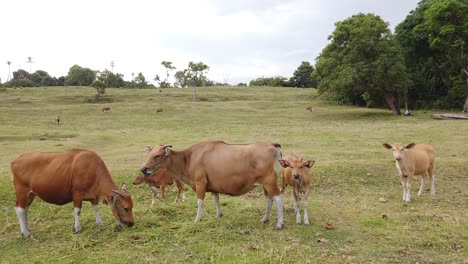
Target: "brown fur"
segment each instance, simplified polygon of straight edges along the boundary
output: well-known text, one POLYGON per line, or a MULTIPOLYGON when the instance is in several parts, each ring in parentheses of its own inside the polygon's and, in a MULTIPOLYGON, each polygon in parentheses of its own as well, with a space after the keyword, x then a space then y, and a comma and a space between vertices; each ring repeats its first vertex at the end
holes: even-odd
POLYGON ((61 121, 60 115, 57 115, 55 119, 55 122, 57 122, 57 125, 60 125, 60 121, 61 121))
MULTIPOLYGON (((184 192, 184 187, 183 183, 176 178, 171 175, 167 170, 161 170, 161 171, 148 177, 140 176, 135 179, 133 183, 134 185, 138 185, 144 182, 150 187, 161 188, 162 199, 165 203, 166 194, 166 190, 165 192, 166 186, 172 185, 175 181, 178 191, 175 201, 176 202, 180 199, 180 195, 184 192)), ((154 204, 155 198, 157 198, 156 194, 156 190, 152 188, 153 196, 153 200, 152 205, 154 204)))
POLYGON ((157 113, 162 112, 163 112, 163 109, 161 108, 157 108, 156 111, 157 113))
POLYGON ((109 106, 104 106, 106 107, 102 107, 102 112, 109 111, 111 111, 111 107, 109 106))
POLYGON ((11 169, 13 176, 13 181, 16 193, 16 207, 27 209, 33 201, 34 197, 37 196, 48 203, 59 205, 63 205, 72 202, 74 207, 82 208, 82 201, 90 201, 92 205, 97 205, 101 199, 105 203, 110 204, 113 213, 117 220, 128 226, 132 226, 134 222, 132 212, 133 203, 130 195, 123 189, 119 190, 113 181, 109 172, 103 161, 95 152, 82 149, 77 149, 60 153, 32 152, 22 154, 11 163, 11 169), (116 190, 120 195, 115 193, 116 190))
POLYGON ((308 106, 307 106, 305 110, 308 111, 312 112, 312 106, 310 105, 308 106))

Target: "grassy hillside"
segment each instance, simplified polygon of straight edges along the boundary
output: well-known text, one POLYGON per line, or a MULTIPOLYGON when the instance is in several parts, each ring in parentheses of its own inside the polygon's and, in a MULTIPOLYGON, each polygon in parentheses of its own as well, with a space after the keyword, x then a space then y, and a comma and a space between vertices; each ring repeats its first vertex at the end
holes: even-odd
POLYGON ((201 88, 197 90, 199 102, 191 103, 191 89, 146 90, 107 89, 106 104, 89 103, 95 92, 92 88, 56 88, 3 89, 0 94, 0 263, 179 263, 183 262, 206 263, 400 263, 468 263, 468 188, 468 122, 458 120, 430 120, 431 111, 415 111, 413 117, 396 117, 384 110, 339 106, 317 99, 314 89, 260 88, 201 88), (259 222, 266 203, 260 187, 241 197, 220 196, 224 216, 217 220, 211 194, 206 197, 203 221, 195 223, 196 199, 194 192, 187 187, 187 201, 173 204, 176 188, 168 192, 168 204, 158 203, 151 209, 151 194, 147 186, 129 186, 134 200, 135 227, 120 230, 108 207, 101 205, 104 228, 97 228, 89 202, 84 204, 82 212, 82 234, 73 234, 73 205, 58 206, 47 204, 36 198, 30 209, 29 217, 32 239, 21 238, 14 208, 15 196, 8 164, 18 155, 27 151, 62 151, 74 148, 94 149, 105 161, 116 183, 131 183, 146 159, 145 145, 172 144, 175 150, 183 149, 196 142, 215 139, 233 143, 278 142, 283 146, 283 153, 295 153, 317 160, 313 168, 313 188, 309 198, 309 226, 296 225, 290 187, 285 191, 285 228, 280 231, 273 230, 277 218, 274 206, 270 223, 264 225, 259 222), (421 197, 416 196, 420 181, 413 182, 411 203, 402 204, 402 190, 391 152, 382 147, 386 143, 432 143, 436 150, 436 198, 427 192, 421 197), (62 116, 62 124, 58 126, 53 120, 57 114, 62 116), (111 112, 101 112, 103 105, 111 106, 111 112), (305 112, 305 106, 313 104, 313 112, 305 112), (323 228, 327 222, 337 228, 330 230, 323 228), (381 197, 388 199, 386 203, 378 202, 381 197), (155 113, 162 106, 164 113, 155 113))

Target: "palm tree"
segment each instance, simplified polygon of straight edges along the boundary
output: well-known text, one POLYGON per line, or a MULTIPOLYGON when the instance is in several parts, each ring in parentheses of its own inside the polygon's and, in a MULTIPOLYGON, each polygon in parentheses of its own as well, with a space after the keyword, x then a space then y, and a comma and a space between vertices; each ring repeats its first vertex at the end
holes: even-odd
POLYGON ((27 63, 31 64, 30 65, 30 75, 31 73, 31 66, 33 62, 32 61, 32 57, 28 57, 28 59, 27 63))
POLYGON ((8 60, 7 63, 9 69, 7 81, 9 81, 11 76, 11 70, 10 70, 12 62, 8 60))

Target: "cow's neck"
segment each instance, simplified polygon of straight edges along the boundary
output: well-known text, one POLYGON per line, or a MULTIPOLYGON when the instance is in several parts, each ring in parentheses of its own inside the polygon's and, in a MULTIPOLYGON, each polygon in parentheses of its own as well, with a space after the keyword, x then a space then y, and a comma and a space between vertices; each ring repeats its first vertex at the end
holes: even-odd
POLYGON ((398 160, 400 161, 396 161, 396 165, 398 170, 399 170, 401 176, 406 177, 408 176, 408 172, 404 162, 403 159, 398 160))
POLYGON ((188 166, 190 163, 190 153, 187 151, 171 151, 171 153, 169 157, 170 159, 170 166, 166 169, 175 176, 181 181, 189 185, 193 188, 194 188, 194 184, 192 179, 189 174, 188 170, 188 166))
POLYGON ((107 179, 109 180, 102 181, 100 187, 100 199, 105 201, 108 202, 109 202, 110 197, 114 196, 116 194, 112 191, 115 190, 119 190, 118 186, 114 183, 112 179, 107 179))

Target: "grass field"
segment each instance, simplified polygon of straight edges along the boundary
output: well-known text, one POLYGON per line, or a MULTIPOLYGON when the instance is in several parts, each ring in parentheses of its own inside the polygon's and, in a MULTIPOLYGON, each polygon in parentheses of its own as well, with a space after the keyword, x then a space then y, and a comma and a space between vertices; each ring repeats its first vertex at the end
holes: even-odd
POLYGON ((386 110, 340 106, 318 99, 314 89, 260 88, 198 88, 199 102, 191 103, 191 89, 146 90, 108 89, 105 104, 89 103, 95 92, 94 88, 57 88, 0 89, 0 263, 392 263, 468 263, 468 122, 456 120, 434 120, 429 117, 434 111, 415 111, 413 117, 396 117, 386 110), (33 238, 22 239, 14 208, 16 201, 8 164, 18 155, 27 151, 62 151, 74 148, 85 148, 95 150, 106 162, 116 183, 131 183, 146 159, 145 145, 172 144, 175 150, 183 149, 196 142, 214 139, 230 143, 277 142, 282 145, 283 153, 295 153, 317 160, 313 168, 313 186, 309 199, 309 218, 311 222, 308 226, 296 224, 290 188, 285 191, 285 229, 278 231, 273 230, 277 219, 274 206, 270 223, 264 225, 259 222, 266 203, 261 188, 256 188, 246 195, 239 197, 220 196, 224 217, 216 219, 213 199, 208 194, 204 207, 204 216, 201 222, 193 223, 196 213, 196 198, 193 191, 187 187, 187 201, 174 204, 175 186, 169 191, 167 205, 159 202, 151 209, 151 195, 147 186, 129 186, 134 200, 135 227, 119 229, 107 205, 101 205, 100 210, 105 225, 101 228, 96 227, 90 204, 85 202, 81 213, 83 233, 73 234, 73 205, 58 206, 47 204, 36 198, 29 211, 29 221, 33 238), (381 143, 432 143, 436 151, 436 198, 431 197, 428 191, 421 197, 416 196, 420 181, 413 182, 411 203, 402 204, 402 188, 390 153, 381 143), (53 120, 57 114, 62 115, 62 124, 58 126, 53 120), (101 112, 102 105, 111 105, 111 112, 101 112), (305 112, 305 105, 313 104, 313 112, 305 112), (337 228, 330 230, 323 228, 327 222, 337 228), (164 108, 164 113, 156 113, 155 108, 164 108), (384 198, 389 201, 383 204, 379 198, 384 198))

